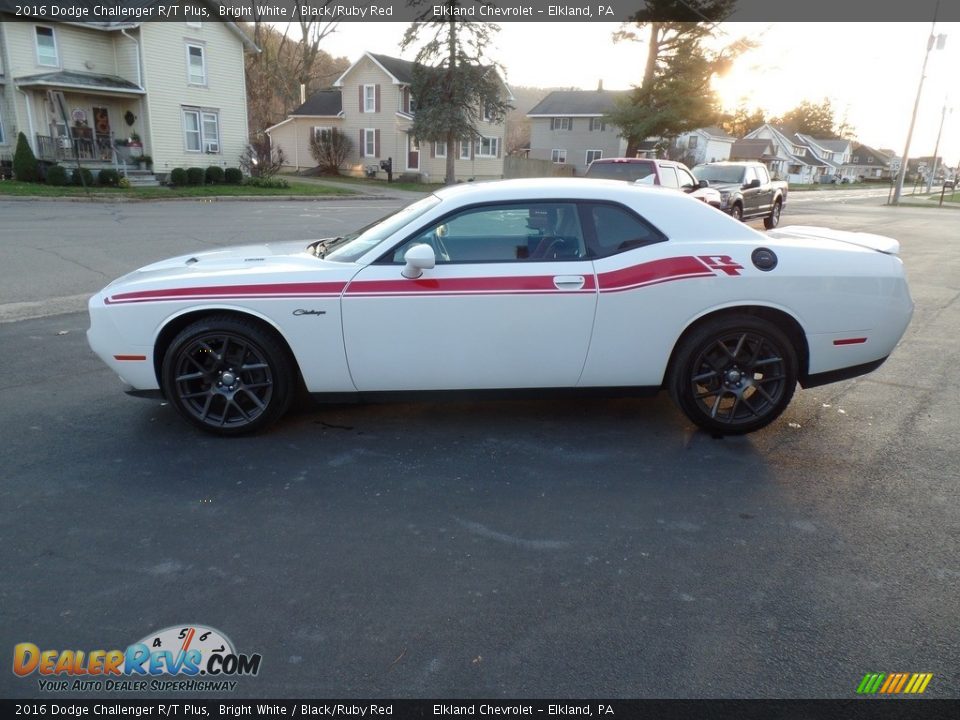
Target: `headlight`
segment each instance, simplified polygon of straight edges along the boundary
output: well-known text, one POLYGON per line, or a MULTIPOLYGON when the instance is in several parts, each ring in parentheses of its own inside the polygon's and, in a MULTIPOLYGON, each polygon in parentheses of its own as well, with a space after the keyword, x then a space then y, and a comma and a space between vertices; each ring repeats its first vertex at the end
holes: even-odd
POLYGON ((728 204, 731 192, 727 191, 722 191, 720 194, 721 207, 726 207, 728 204))

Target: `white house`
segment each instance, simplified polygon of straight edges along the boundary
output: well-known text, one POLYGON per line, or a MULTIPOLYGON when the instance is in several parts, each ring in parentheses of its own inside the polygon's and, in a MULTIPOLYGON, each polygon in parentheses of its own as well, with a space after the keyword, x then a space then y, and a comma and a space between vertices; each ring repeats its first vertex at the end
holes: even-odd
POLYGON ((682 134, 677 137, 676 145, 684 160, 691 167, 697 164, 729 160, 732 147, 736 139, 720 128, 711 126, 690 131, 682 134))

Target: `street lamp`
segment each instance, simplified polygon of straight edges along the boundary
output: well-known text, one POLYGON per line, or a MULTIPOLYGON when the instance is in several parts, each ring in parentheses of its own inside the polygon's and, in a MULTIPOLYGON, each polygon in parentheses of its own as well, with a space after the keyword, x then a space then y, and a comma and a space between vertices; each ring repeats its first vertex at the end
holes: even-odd
POLYGON ((928 41, 916 98, 905 147, 903 154, 891 204, 897 205, 901 196, 902 188, 908 165, 910 145, 917 115, 928 61, 932 48, 943 49, 947 35, 933 35, 939 8, 939 0, 938 1, 935 10, 931 31, 928 41))

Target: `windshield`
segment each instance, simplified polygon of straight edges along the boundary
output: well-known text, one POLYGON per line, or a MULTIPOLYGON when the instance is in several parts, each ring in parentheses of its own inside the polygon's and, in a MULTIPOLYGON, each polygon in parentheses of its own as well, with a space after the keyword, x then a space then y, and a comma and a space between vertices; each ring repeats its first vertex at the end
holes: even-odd
POLYGON ((612 179, 628 181, 634 181, 651 176, 654 170, 653 162, 594 162, 587 170, 586 177, 604 179, 612 179))
POLYGON ((437 205, 441 201, 436 195, 430 195, 368 225, 355 232, 318 245, 315 250, 318 257, 339 262, 353 262, 388 237, 415 220, 437 205))
POLYGON ((702 165, 694 168, 692 172, 698 180, 706 180, 712 183, 740 183, 744 174, 744 168, 740 166, 702 165))

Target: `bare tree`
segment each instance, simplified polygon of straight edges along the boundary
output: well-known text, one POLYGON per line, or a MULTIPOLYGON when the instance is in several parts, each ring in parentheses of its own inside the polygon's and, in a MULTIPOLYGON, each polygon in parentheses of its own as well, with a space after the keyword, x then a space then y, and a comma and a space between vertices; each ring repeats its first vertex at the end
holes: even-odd
POLYGON ((340 169, 353 147, 351 139, 344 133, 336 128, 315 132, 310 141, 310 151, 321 171, 325 174, 338 175, 340 169))

